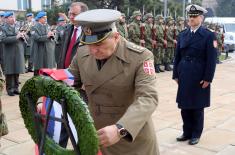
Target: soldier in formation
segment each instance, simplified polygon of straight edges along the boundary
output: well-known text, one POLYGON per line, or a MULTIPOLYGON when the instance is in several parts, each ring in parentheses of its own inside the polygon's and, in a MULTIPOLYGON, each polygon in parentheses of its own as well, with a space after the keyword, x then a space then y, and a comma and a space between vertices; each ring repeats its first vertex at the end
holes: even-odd
POLYGON ((55 43, 54 39, 55 33, 51 31, 50 30, 50 29, 46 22, 47 20, 46 12, 42 11, 37 14, 36 18, 38 21, 32 28, 31 32, 33 40, 32 51, 34 56, 33 60, 34 70, 34 75, 38 75, 41 68, 54 68, 56 67, 55 60, 55 43))
POLYGON ((128 31, 126 21, 126 17, 124 13, 122 13, 120 18, 116 23, 117 28, 119 33, 120 33, 120 35, 126 39, 128 39, 128 31))
POLYGON ((8 95, 11 96, 18 95, 19 93, 19 88, 18 90, 19 84, 19 74, 21 74, 25 72, 24 58, 24 42, 26 41, 27 37, 25 33, 19 31, 19 30, 16 26, 16 24, 15 17, 13 12, 5 12, 4 16, 5 20, 5 23, 3 27, 2 25, 2 32, 1 39, 2 43, 4 43, 3 51, 4 59, 3 64, 4 62, 4 72, 6 79, 6 87, 8 95))

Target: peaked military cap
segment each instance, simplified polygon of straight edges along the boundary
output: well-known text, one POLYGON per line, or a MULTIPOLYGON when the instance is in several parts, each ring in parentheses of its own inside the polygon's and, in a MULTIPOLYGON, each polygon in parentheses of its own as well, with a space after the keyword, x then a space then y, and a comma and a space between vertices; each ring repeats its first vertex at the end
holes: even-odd
POLYGON ((3 17, 5 12, 1 11, 0 12, 0 17, 3 17))
POLYGON ((41 12, 38 12, 37 17, 36 15, 37 20, 45 16, 47 16, 47 13, 43 11, 39 11, 41 12))
POLYGON ((33 16, 33 13, 27 13, 26 16, 27 17, 33 16))
POLYGON ((106 9, 93 9, 95 10, 90 10, 82 13, 76 16, 74 20, 78 22, 83 28, 82 27, 83 32, 81 38, 80 37, 80 42, 84 44, 93 44, 98 43, 104 40, 109 36, 113 29, 114 28, 116 28, 115 23, 121 16, 121 14, 120 12, 116 10, 106 9))
POLYGON ((194 4, 190 5, 189 4, 186 8, 186 10, 189 16, 197 16, 207 13, 208 11, 202 7, 198 5, 194 4))
POLYGON ((141 12, 139 11, 134 11, 132 15, 134 17, 138 16, 142 16, 141 12))
POLYGON ((5 18, 9 17, 14 15, 14 13, 12 12, 5 12, 4 15, 5 18))

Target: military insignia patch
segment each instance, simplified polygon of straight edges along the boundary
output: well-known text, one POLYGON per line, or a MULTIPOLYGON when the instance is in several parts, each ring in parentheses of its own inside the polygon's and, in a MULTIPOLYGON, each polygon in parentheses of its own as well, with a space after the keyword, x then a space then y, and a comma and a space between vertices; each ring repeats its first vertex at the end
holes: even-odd
POLYGON ((143 68, 145 73, 151 75, 153 75, 155 72, 154 65, 152 61, 144 61, 143 64, 143 68))
POLYGON ((214 48, 217 48, 218 46, 217 40, 214 40, 213 43, 214 48))
POLYGON ((92 32, 90 28, 86 27, 84 29, 84 34, 88 36, 92 34, 92 32))

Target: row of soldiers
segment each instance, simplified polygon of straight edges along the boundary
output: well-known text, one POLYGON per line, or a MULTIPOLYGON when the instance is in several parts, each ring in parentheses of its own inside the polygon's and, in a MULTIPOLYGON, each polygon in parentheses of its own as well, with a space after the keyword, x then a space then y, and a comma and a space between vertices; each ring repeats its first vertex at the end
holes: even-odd
POLYGON ((6 89, 9 96, 19 95, 19 74, 21 74, 30 71, 30 72, 34 71, 34 75, 38 75, 39 69, 44 68, 55 68, 57 64, 59 54, 55 54, 56 51, 60 51, 60 35, 62 35, 64 26, 66 23, 64 19, 60 18, 58 20, 58 26, 49 26, 47 23, 46 12, 42 11, 37 14, 35 19, 32 13, 26 14, 26 20, 23 24, 15 20, 14 12, 1 12, 0 17, 1 17, 0 28, 0 62, 5 76, 6 82, 6 89))
POLYGON ((155 17, 150 13, 145 14, 143 17, 140 11, 134 11, 132 17, 132 22, 128 26, 125 22, 125 16, 123 13, 121 18, 117 24, 118 29, 121 35, 130 41, 147 48, 154 53, 155 60, 155 69, 157 73, 167 71, 171 71, 172 69, 170 65, 173 63, 174 56, 177 40, 177 36, 179 32, 185 29, 184 18, 180 17, 177 19, 177 23, 171 16, 168 16, 165 21, 163 15, 158 15, 155 17), (159 68, 162 64, 165 68, 159 68))
MULTIPOLYGON (((183 17, 179 17, 176 19, 174 19, 170 16, 166 17, 166 19, 161 15, 153 16, 152 13, 148 13, 143 16, 140 11, 134 11, 132 17, 132 21, 130 24, 126 24, 125 18, 127 17, 123 13, 121 17, 117 24, 118 29, 120 34, 128 40, 145 47, 152 51, 154 55, 155 59, 155 69, 157 73, 167 71, 171 71, 172 69, 170 65, 173 63, 175 50, 177 42, 177 37, 180 32, 187 28, 187 23, 183 17), (164 66, 164 68, 160 68, 160 66, 164 66)), ((207 27, 212 31, 215 32, 216 39, 218 46, 218 57, 217 63, 222 63, 219 61, 219 57, 222 51, 223 41, 224 40, 223 33, 218 27, 218 26, 207 27)))

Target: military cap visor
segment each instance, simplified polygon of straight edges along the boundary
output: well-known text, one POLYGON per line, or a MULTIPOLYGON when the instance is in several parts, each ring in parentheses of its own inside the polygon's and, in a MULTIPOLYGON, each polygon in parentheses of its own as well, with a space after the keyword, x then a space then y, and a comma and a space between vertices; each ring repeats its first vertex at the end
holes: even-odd
POLYGON ((208 12, 207 10, 200 6, 195 4, 193 4, 188 6, 187 5, 186 10, 188 14, 188 16, 193 16, 194 17, 205 14, 208 12))
POLYGON ((98 43, 106 39, 110 34, 115 26, 115 21, 116 21, 121 17, 121 13, 119 11, 108 9, 96 9, 94 10, 90 10, 82 13, 75 17, 75 21, 77 21, 83 28, 82 37, 81 35, 80 41, 81 43, 86 44, 93 44, 98 43))
POLYGON ((2 11, 0 11, 0 17, 4 17, 4 12, 2 11))

